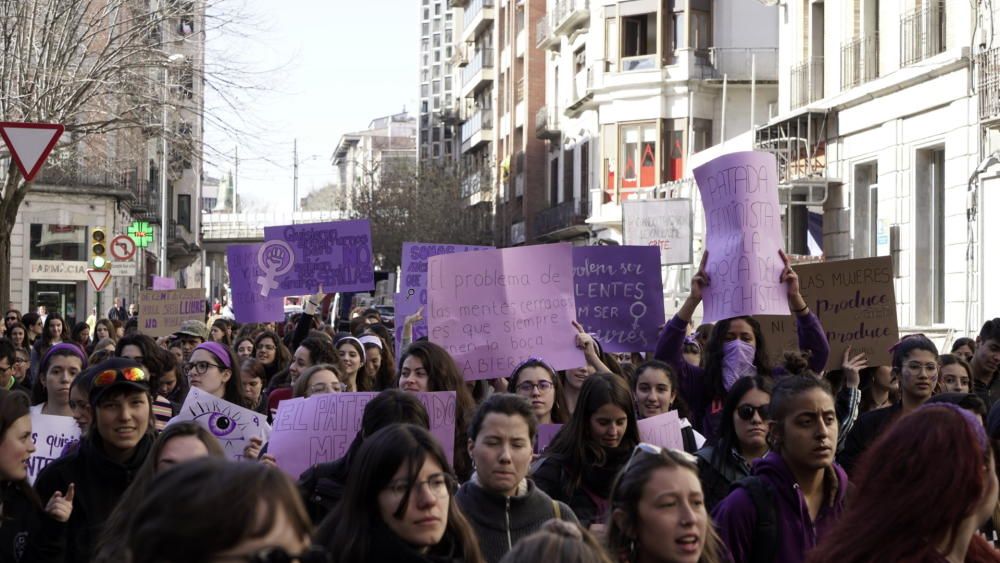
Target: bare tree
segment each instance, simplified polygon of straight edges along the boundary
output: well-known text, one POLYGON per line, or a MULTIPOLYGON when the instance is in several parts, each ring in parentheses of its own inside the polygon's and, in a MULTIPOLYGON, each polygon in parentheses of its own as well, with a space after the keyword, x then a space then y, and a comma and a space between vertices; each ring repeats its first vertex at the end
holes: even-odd
MULTIPOLYGON (((173 112, 185 112, 190 118, 229 128, 204 109, 203 98, 191 95, 190 88, 196 84, 218 93, 223 100, 237 99, 226 92, 256 87, 240 77, 240 69, 216 66, 207 72, 203 58, 181 68, 172 67, 168 54, 177 41, 204 41, 199 34, 240 21, 236 14, 212 10, 221 0, 20 0, 0 2, 0 117, 7 121, 62 123, 66 130, 47 167, 65 165, 118 172, 128 148, 165 135, 171 145, 170 168, 202 156, 202 147, 183 126, 172 126, 160 119, 165 103, 173 112), (171 92, 165 92, 166 83, 173 84, 171 92), (178 39, 188 29, 189 36, 178 39)), ((0 296, 5 304, 10 296, 11 235, 19 208, 32 187, 8 157, 0 197, 0 296)))

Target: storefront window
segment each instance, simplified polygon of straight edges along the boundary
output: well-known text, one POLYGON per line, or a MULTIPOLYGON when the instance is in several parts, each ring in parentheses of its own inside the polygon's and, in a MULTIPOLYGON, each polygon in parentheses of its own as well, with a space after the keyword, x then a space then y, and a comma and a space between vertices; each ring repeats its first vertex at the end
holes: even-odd
POLYGON ((86 227, 82 226, 44 224, 30 224, 30 260, 52 260, 83 261, 87 260, 86 251, 86 227))

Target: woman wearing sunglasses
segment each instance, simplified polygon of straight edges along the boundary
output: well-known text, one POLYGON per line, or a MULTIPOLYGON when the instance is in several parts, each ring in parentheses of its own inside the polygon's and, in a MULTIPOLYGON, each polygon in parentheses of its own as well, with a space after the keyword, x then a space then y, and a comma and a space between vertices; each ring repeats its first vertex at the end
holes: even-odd
POLYGON ((598 373, 588 378, 583 384, 576 409, 568 423, 561 429, 533 469, 532 477, 537 486, 554 499, 568 504, 584 527, 602 523, 606 520, 610 490, 615 476, 625 463, 639 439, 632 397, 627 386, 621 377, 608 373, 598 373))
POLYGON ((400 563, 427 563, 439 561, 474 563, 483 563, 473 530, 458 508, 454 498, 456 479, 439 444, 426 429, 405 424, 386 427, 367 438, 358 453, 358 458, 348 479, 345 496, 335 511, 328 516, 320 527, 317 543, 330 549, 336 563, 379 563, 389 561, 400 563))
POLYGON ((309 547, 310 523, 293 484, 281 471, 261 464, 235 463, 213 457, 189 461, 166 471, 154 482, 129 519, 123 533, 128 550, 117 559, 134 563, 210 563, 214 562, 277 563, 327 563, 331 557, 321 549, 309 547))
POLYGON ((246 399, 241 387, 241 381, 238 361, 231 349, 216 342, 209 341, 198 345, 192 352, 189 362, 184 366, 184 370, 188 377, 191 387, 195 387, 209 394, 239 406, 251 408, 250 401, 246 399))
POLYGON ((738 380, 730 390, 723 407, 717 446, 705 446, 696 453, 700 477, 703 487, 706 507, 710 511, 729 494, 732 484, 748 476, 753 462, 763 457, 768 452, 768 413, 771 385, 768 380, 759 375, 738 380))
POLYGON ((829 533, 842 514, 848 485, 847 474, 834 461, 838 435, 838 424, 832 391, 826 381, 810 376, 792 376, 781 379, 774 387, 769 407, 770 452, 752 466, 751 476, 738 482, 738 486, 718 505, 713 513, 720 534, 736 563, 757 561, 803 562, 810 550, 829 533))
POLYGON ((685 452, 663 449, 653 445, 643 443, 636 447, 630 460, 615 482, 611 496, 612 511, 607 537, 608 550, 618 562, 636 563, 653 561, 673 563, 720 563, 727 560, 722 543, 714 530, 706 508, 694 458, 685 452))
POLYGON ((42 470, 34 485, 42 498, 48 498, 57 491, 65 491, 73 484, 76 489, 73 511, 66 525, 64 534, 50 534, 46 539, 64 552, 66 563, 90 562, 97 534, 145 461, 153 442, 153 417, 148 375, 139 363, 123 358, 113 358, 88 369, 84 376, 93 378, 89 398, 94 417, 89 432, 77 450, 52 462, 42 470))
POLYGON ((565 424, 569 418, 569 412, 566 406, 561 386, 561 380, 553 369, 543 360, 539 358, 530 358, 515 368, 510 380, 509 387, 512 391, 529 401, 538 424, 565 424))

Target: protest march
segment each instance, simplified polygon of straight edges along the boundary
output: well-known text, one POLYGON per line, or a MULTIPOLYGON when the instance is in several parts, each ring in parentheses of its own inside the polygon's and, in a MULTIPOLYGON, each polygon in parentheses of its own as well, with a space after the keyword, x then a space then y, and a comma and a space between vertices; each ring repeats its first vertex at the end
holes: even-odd
POLYGON ((266 227, 261 242, 227 247, 231 315, 208 311, 203 288, 148 287, 124 322, 99 317, 82 338, 54 311, 43 318, 6 310, 0 350, 0 562, 200 563, 228 561, 321 563, 724 562, 1000 561, 997 457, 1000 445, 1000 317, 941 343, 924 334, 900 333, 892 256, 799 263, 783 247, 774 154, 741 151, 721 156, 693 170, 704 211, 705 237, 696 251, 651 232, 691 210, 664 204, 630 217, 623 246, 584 246, 556 243, 497 248, 412 239, 400 245, 394 319, 373 306, 348 307, 341 317, 329 302, 376 289, 372 226, 366 219, 266 227), (665 306, 664 267, 694 261, 688 292, 672 307, 665 306), (298 298, 302 309, 286 315, 288 297, 298 298))

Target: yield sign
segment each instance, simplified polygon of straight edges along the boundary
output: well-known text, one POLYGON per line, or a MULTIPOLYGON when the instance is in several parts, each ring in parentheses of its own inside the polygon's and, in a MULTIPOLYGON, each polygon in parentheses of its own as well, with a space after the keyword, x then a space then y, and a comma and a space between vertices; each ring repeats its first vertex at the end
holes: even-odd
POLYGON ((64 126, 57 124, 0 122, 0 133, 21 173, 24 177, 26 182, 30 182, 37 173, 53 149, 64 130, 64 126))
POLYGON ((95 291, 99 292, 103 290, 107 283, 110 279, 111 275, 110 271, 106 270, 87 269, 87 274, 90 282, 95 291))

